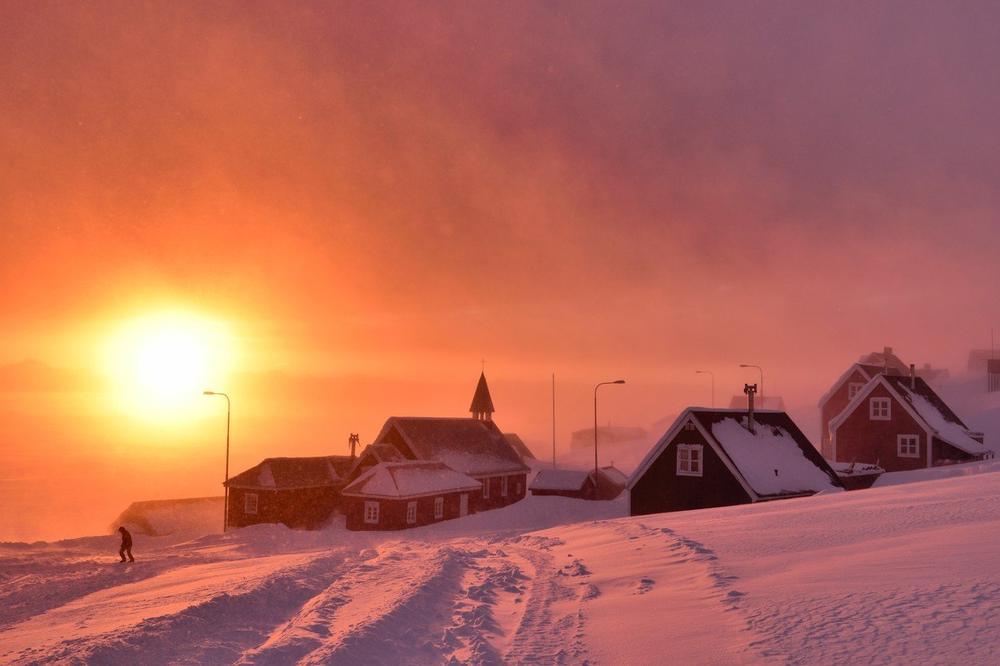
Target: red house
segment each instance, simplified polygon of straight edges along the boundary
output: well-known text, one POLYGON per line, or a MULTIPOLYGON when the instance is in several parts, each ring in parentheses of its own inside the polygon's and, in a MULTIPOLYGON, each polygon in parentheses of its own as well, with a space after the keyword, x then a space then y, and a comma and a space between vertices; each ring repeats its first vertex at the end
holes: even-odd
POLYGON ((631 515, 724 506, 805 496, 843 487, 835 472, 785 412, 698 408, 690 407, 683 412, 649 452, 630 478, 629 483, 631 515))
POLYGON ((821 397, 818 405, 820 409, 820 428, 821 436, 820 449, 824 457, 829 460, 834 460, 831 443, 830 424, 833 419, 842 413, 849 403, 868 382, 875 376, 883 372, 883 367, 859 363, 854 363, 842 374, 825 394, 821 397))
POLYGON ((890 472, 923 468, 994 457, 993 452, 984 446, 982 433, 972 432, 922 378, 913 375, 907 376, 877 374, 860 389, 841 413, 831 420, 831 459, 840 462, 857 462, 875 464, 890 472))
POLYGON ((294 528, 315 528, 326 522, 339 502, 339 492, 346 482, 346 477, 356 461, 349 456, 323 456, 319 457, 268 458, 257 465, 229 479, 224 485, 229 488, 227 526, 238 527, 259 523, 281 523, 294 528))
POLYGON ((440 462, 418 461, 380 463, 370 468, 342 490, 343 504, 347 528, 353 530, 398 530, 460 517, 476 511, 481 485, 477 480, 454 470, 440 462))

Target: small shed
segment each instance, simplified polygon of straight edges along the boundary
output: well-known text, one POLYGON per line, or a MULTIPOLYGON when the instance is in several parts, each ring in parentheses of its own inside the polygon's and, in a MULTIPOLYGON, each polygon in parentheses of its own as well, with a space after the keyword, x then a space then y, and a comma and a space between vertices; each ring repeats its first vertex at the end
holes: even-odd
POLYGON ((396 530, 419 526, 464 516, 477 510, 482 486, 480 482, 438 461, 413 461, 380 463, 370 468, 342 490, 343 504, 347 528, 353 530, 396 530))
POLYGON ((596 499, 597 490, 592 471, 560 469, 543 469, 538 472, 530 484, 529 489, 532 495, 543 496, 555 495, 583 499, 596 499))

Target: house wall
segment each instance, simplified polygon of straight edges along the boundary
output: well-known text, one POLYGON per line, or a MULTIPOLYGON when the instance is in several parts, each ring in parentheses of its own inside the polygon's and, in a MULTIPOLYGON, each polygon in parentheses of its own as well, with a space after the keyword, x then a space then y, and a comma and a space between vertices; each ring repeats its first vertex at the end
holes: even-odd
POLYGON ((851 383, 867 383, 868 379, 856 368, 851 374, 820 408, 821 416, 820 430, 821 434, 820 449, 825 458, 832 460, 833 456, 829 426, 832 419, 837 416, 846 408, 850 401, 849 396, 849 387, 851 383))
POLYGON ((481 492, 478 498, 480 510, 488 510, 507 506, 524 498, 527 492, 526 473, 518 473, 516 474, 499 475, 488 477, 476 477, 477 480, 484 484, 489 483, 489 497, 485 498, 481 492), (508 476, 508 493, 506 497, 501 495, 501 476, 508 476))
POLYGON ((346 529, 363 531, 382 530, 396 530, 430 524, 460 517, 460 497, 464 494, 468 495, 469 515, 479 510, 477 491, 464 491, 424 497, 392 500, 371 498, 367 499, 358 497, 344 497, 343 508, 346 518, 346 529), (379 501, 379 524, 364 523, 364 505, 366 501, 379 501), (407 504, 411 501, 417 501, 417 519, 415 523, 406 523, 407 504), (434 503, 437 496, 444 497, 444 518, 434 519, 434 503))
POLYGON ((314 529, 327 522, 339 502, 339 495, 333 487, 288 490, 260 490, 237 488, 230 488, 227 524, 232 528, 261 523, 282 523, 292 528, 314 529), (255 493, 258 497, 257 514, 245 514, 245 497, 246 493, 255 493))
POLYGON ((884 386, 878 384, 836 429, 834 442, 836 461, 877 464, 888 472, 927 468, 927 438, 924 430, 899 402, 895 400, 884 386), (886 421, 869 419, 869 400, 874 397, 887 397, 891 399, 891 419, 886 421), (900 457, 897 453, 897 436, 901 434, 913 434, 919 437, 919 454, 917 458, 900 457))
POLYGON ((742 504, 751 502, 751 498, 699 432, 682 429, 635 484, 630 494, 630 515, 636 515, 742 504), (680 476, 676 475, 677 459, 677 444, 703 444, 703 473, 702 477, 680 476))

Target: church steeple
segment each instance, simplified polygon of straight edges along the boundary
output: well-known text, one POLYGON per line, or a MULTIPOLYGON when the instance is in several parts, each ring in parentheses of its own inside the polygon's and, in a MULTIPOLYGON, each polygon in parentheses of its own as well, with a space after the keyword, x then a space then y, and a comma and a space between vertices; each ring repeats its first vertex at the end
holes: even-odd
POLYGON ((473 418, 484 421, 491 421, 493 412, 495 411, 485 376, 484 371, 479 379, 470 408, 473 418))

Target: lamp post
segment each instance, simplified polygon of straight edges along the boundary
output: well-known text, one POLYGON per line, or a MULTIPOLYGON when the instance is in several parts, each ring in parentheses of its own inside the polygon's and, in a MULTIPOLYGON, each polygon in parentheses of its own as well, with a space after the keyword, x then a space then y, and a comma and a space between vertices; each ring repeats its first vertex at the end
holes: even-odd
POLYGON ((739 367, 744 368, 755 368, 759 371, 760 375, 760 398, 761 408, 764 408, 764 375, 763 370, 760 365, 746 364, 740 364, 739 367))
POLYGON ((602 382, 595 385, 594 392, 594 446, 595 474, 594 483, 598 483, 598 436, 597 403, 597 392, 598 388, 604 385, 615 384, 625 384, 625 379, 620 379, 618 380, 602 382))
POLYGON ((714 410, 715 404, 715 390, 714 373, 711 371, 699 370, 695 370, 696 374, 708 374, 711 378, 711 392, 712 400, 711 405, 714 410))
MULTIPOLYGON (((227 393, 205 390, 202 395, 209 396, 220 396, 225 398, 227 403, 226 451, 225 474, 226 484, 228 481, 229 452, 230 444, 230 425, 231 405, 230 398, 227 393)), ((226 532, 228 525, 228 485, 224 485, 224 522, 223 531, 226 532)))

